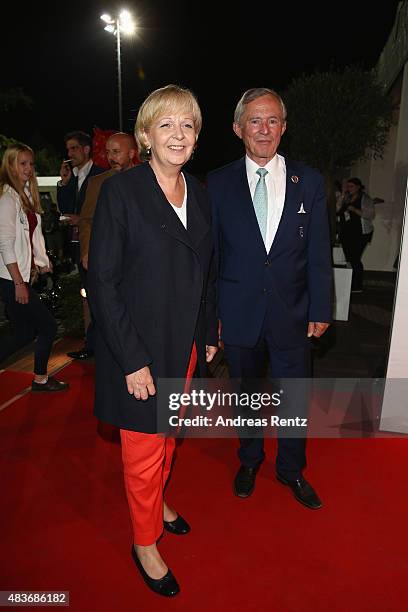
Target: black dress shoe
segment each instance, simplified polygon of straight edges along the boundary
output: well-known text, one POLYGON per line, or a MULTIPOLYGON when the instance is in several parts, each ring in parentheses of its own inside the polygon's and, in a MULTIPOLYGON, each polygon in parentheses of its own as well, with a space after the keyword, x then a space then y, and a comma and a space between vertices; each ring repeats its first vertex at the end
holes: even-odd
POLYGON ((132 545, 131 553, 134 561, 145 583, 151 590, 160 595, 168 597, 172 597, 178 594, 180 590, 180 588, 170 569, 168 571, 162 578, 158 579, 151 578, 144 569, 136 553, 134 546, 132 545))
POLYGON ((191 529, 188 523, 179 514, 174 521, 167 521, 163 520, 164 529, 171 533, 178 535, 184 535, 190 532, 191 529))
POLYGON ((68 352, 67 355, 68 356, 74 359, 80 360, 84 360, 90 358, 94 356, 94 351, 92 350, 87 349, 83 348, 83 349, 76 351, 68 352))
POLYGON ((68 383, 56 380, 53 376, 49 376, 46 383, 38 383, 33 380, 31 388, 32 392, 54 392, 63 391, 70 387, 68 383))
POLYGON ((311 509, 320 509, 323 504, 310 484, 302 477, 299 479, 289 481, 283 477, 278 474, 276 474, 278 481, 285 485, 290 487, 296 499, 301 503, 307 507, 311 509))
POLYGON ((255 481, 257 470, 257 468, 253 468, 242 465, 241 466, 238 471, 234 481, 234 492, 238 497, 245 498, 251 495, 254 489, 255 485, 255 481))

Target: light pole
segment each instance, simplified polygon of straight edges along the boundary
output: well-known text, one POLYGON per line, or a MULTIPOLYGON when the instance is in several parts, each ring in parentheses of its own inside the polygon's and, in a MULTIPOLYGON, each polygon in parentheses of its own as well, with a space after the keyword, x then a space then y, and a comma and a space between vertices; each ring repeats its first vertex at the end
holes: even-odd
POLYGON ((116 36, 117 63, 118 77, 118 98, 119 130, 123 132, 122 105, 122 84, 121 61, 121 34, 130 35, 134 34, 136 29, 136 25, 131 14, 124 9, 116 18, 112 18, 109 14, 104 14, 99 18, 106 23, 104 30, 116 36))

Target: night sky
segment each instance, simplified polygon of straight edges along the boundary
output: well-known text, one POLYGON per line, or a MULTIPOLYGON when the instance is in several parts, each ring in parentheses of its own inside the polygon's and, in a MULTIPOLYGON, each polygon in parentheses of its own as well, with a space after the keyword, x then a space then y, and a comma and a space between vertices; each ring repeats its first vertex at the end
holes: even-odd
POLYGON ((204 124, 195 158, 188 169, 200 174, 240 156, 243 150, 231 129, 233 109, 243 91, 253 86, 268 86, 282 93, 293 78, 314 70, 358 64, 370 69, 376 62, 393 25, 398 1, 382 0, 374 4, 359 2, 326 3, 252 2, 161 0, 130 0, 121 4, 93 0, 80 2, 75 0, 64 2, 3 3, 2 8, 2 49, 1 76, 2 90, 19 86, 34 99, 34 108, 1 116, 0 132, 37 146, 44 141, 53 144, 63 156, 63 134, 75 128, 91 133, 94 126, 109 129, 118 128, 116 38, 103 30, 99 15, 125 8, 132 12, 139 24, 138 34, 131 40, 125 39, 122 46, 124 130, 132 131, 138 106, 151 90, 171 82, 190 87, 197 95, 203 114, 204 124), (143 68, 145 79, 139 79, 139 65, 143 68))

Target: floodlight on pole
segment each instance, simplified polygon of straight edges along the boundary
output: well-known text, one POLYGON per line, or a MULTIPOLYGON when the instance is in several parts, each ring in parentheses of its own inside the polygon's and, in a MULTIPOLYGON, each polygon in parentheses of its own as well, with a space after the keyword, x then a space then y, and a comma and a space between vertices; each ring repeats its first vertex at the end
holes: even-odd
POLYGON ((116 18, 112 18, 109 14, 105 14, 101 15, 100 19, 107 24, 103 29, 116 36, 117 63, 118 77, 118 99, 119 121, 119 130, 123 131, 122 108, 122 85, 121 62, 121 33, 129 36, 135 33, 136 29, 136 25, 130 12, 126 10, 122 10, 116 18))

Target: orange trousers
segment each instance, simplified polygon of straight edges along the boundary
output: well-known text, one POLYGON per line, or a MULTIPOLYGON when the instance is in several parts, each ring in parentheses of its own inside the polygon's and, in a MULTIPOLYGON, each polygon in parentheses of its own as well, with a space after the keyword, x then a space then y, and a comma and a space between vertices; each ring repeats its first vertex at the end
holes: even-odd
MULTIPOLYGON (((122 457, 124 469, 124 483, 133 527, 134 543, 138 545, 147 546, 155 543, 163 532, 163 492, 170 473, 175 445, 175 439, 156 434, 147 434, 121 429, 122 457)), ((197 363, 197 351, 194 343, 190 358, 184 391, 187 392, 197 363)))

